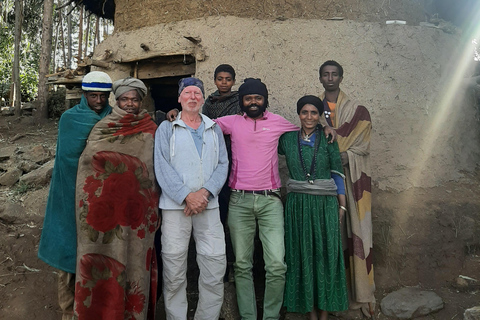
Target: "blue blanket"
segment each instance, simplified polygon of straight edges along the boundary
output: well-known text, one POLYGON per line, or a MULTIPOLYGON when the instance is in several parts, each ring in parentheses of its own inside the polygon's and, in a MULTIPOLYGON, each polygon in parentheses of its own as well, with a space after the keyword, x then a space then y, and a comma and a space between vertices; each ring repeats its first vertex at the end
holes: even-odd
POLYGON ((99 115, 89 108, 86 99, 83 95, 80 104, 64 112, 61 117, 59 123, 55 162, 51 181, 42 234, 38 251, 38 257, 53 267, 75 274, 76 266, 76 253, 77 247, 76 236, 75 197, 76 178, 79 158, 85 147, 90 132, 96 123, 111 112, 111 106, 106 106, 99 115))

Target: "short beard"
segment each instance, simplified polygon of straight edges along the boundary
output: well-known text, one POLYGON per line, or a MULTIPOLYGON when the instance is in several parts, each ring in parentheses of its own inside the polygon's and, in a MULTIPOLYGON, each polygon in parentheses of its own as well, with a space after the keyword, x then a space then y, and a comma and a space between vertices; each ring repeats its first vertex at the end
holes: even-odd
POLYGON ((266 109, 265 105, 261 105, 261 106, 257 104, 254 104, 247 107, 243 105, 242 106, 242 110, 246 113, 248 117, 253 118, 257 118, 262 115, 265 111, 266 109), (256 106, 258 108, 256 111, 252 111, 248 108, 252 106, 256 106))

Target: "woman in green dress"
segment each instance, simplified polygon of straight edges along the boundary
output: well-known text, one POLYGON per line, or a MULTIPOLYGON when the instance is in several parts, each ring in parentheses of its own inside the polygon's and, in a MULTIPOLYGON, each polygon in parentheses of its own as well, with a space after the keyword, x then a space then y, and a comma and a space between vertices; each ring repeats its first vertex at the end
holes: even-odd
POLYGON ((288 312, 309 313, 310 319, 327 320, 329 311, 342 311, 348 309, 348 301, 340 226, 345 210, 345 196, 342 165, 337 142, 329 145, 318 122, 323 111, 323 103, 317 96, 304 96, 296 103, 301 125, 301 131, 284 133, 279 142, 279 153, 285 155, 290 178, 286 185, 288 193, 285 208, 285 239, 287 268, 284 304, 288 312))

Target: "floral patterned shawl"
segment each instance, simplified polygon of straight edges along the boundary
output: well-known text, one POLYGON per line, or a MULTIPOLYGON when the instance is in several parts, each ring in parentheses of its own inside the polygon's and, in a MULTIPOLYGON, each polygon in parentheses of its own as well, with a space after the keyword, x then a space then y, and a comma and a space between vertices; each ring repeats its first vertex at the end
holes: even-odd
POLYGON ((79 319, 126 319, 131 320, 154 319, 157 279, 157 272, 154 245, 154 235, 159 224, 158 207, 158 193, 153 170, 153 158, 154 136, 156 125, 145 110, 136 115, 129 114, 115 106, 111 114, 97 123, 90 134, 86 147, 79 161, 76 191, 77 256, 75 302, 75 317, 79 319))

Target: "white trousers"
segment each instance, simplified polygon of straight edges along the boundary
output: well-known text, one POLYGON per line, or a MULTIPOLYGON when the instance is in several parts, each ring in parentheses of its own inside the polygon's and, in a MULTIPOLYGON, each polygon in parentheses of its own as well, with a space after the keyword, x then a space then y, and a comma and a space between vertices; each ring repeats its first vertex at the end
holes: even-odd
POLYGON ((167 320, 186 320, 188 305, 186 293, 187 283, 186 275, 187 271, 187 265, 188 247, 192 230, 196 245, 197 261, 200 271, 200 276, 198 282, 199 298, 194 320, 218 320, 223 301, 224 289, 223 279, 226 268, 225 243, 223 226, 220 220, 219 209, 215 208, 190 217, 185 216, 183 210, 162 210, 162 234, 163 290, 167 320))

